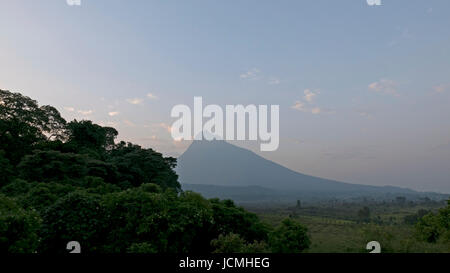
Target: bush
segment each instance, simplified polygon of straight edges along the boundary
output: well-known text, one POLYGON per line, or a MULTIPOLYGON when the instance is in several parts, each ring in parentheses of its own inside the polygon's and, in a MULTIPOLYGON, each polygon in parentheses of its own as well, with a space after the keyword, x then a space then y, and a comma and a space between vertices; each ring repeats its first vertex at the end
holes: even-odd
POLYGON ((40 217, 35 211, 22 209, 14 200, 7 197, 0 193, 0 253, 31 253, 35 252, 39 243, 39 239, 38 232, 40 227, 41 221, 40 217))
POLYGON ((309 248, 310 244, 310 240, 307 234, 307 228, 298 223, 293 220, 288 218, 282 221, 281 225, 271 234, 269 243, 271 248, 273 252, 278 253, 300 253, 309 248))
POLYGON ((211 245, 214 249, 213 253, 267 253, 269 252, 267 244, 263 241, 260 242, 256 241, 252 243, 246 243, 245 240, 240 237, 239 234, 230 233, 226 235, 221 234, 218 238, 211 241, 211 245))
POLYGON ((70 241, 79 241, 83 253, 97 252, 103 243, 104 227, 104 211, 98 199, 93 195, 82 192, 73 192, 58 200, 55 204, 51 206, 43 213, 42 242, 40 249, 44 253, 48 252, 55 253, 66 253, 66 244, 70 241))
POLYGON ((419 239, 432 243, 436 243, 440 239, 446 242, 450 242, 450 199, 448 202, 448 206, 439 210, 437 214, 430 213, 422 217, 416 225, 416 234, 419 239))

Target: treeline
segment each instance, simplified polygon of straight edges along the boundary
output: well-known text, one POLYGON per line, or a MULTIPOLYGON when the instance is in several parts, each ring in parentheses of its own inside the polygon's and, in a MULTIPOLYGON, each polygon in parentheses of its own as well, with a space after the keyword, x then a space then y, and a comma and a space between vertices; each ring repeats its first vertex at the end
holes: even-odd
POLYGON ((306 229, 294 220, 286 219, 277 229, 263 224, 255 214, 246 211, 229 200, 207 199, 196 193, 182 191, 175 172, 176 158, 166 157, 152 149, 145 149, 135 144, 115 141, 118 133, 114 128, 97 125, 88 120, 67 122, 53 106, 39 106, 36 101, 17 93, 0 89, 0 253, 67 253, 66 244, 70 241, 79 241, 83 253, 170 253, 192 252, 197 253, 220 252, 301 252, 310 245, 306 229))

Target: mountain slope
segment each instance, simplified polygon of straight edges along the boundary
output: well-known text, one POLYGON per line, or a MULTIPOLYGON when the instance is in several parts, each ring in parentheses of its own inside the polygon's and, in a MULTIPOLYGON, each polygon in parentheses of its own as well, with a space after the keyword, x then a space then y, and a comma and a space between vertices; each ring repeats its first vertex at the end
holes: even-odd
POLYGON ((388 186, 382 187, 352 184, 335 181, 302 174, 265 159, 250 151, 233 145, 224 141, 213 140, 215 141, 194 141, 184 154, 179 157, 176 171, 180 177, 180 183, 185 184, 218 185, 223 186, 257 186, 278 191, 295 192, 334 195, 349 195, 397 193, 402 194, 414 194, 412 190, 388 186))

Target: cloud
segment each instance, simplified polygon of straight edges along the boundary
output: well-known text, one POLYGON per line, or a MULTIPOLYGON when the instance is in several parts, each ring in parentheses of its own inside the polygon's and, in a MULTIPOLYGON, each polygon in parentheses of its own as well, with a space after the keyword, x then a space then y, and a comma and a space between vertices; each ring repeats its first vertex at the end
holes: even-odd
POLYGON ((319 90, 315 91, 311 91, 310 89, 305 89, 303 93, 304 93, 303 100, 305 101, 301 100, 295 101, 294 105, 290 108, 292 108, 299 111, 306 112, 310 113, 315 115, 323 113, 335 113, 332 111, 325 111, 321 108, 316 106, 312 106, 313 102, 315 98, 320 92, 319 90))
POLYGON ((154 100, 154 99, 158 99, 158 97, 151 93, 148 93, 147 96, 147 98, 154 100))
POLYGON ((144 101, 142 99, 138 98, 129 98, 131 99, 127 99, 126 101, 131 104, 136 105, 140 104, 144 101))
POLYGON ((321 109, 319 107, 315 107, 311 109, 311 113, 314 114, 320 114, 321 113, 321 109))
POLYGON ((80 114, 85 115, 89 115, 93 113, 93 110, 78 110, 77 112, 80 114))
POLYGON ((314 92, 308 89, 304 90, 304 98, 308 103, 312 103, 314 99, 319 92, 319 91, 314 92))
POLYGON ((447 91, 450 87, 450 84, 441 84, 437 86, 432 87, 434 88, 432 89, 437 93, 443 93, 447 91))
POLYGON ((107 121, 109 122, 99 122, 99 125, 103 127, 116 127, 120 124, 117 122, 107 121))
POLYGON ((165 123, 161 123, 157 124, 157 126, 166 130, 170 133, 171 133, 172 129, 170 125, 168 125, 165 123))
MULTIPOLYGON (((324 111, 319 107, 310 107, 303 102, 301 101, 296 101, 292 107, 290 108, 292 108, 299 111, 306 112, 317 115, 318 114, 322 113, 324 111)), ((327 113, 332 113, 331 111, 327 113)))
POLYGON ((369 84, 368 88, 373 91, 390 95, 395 96, 399 96, 399 94, 397 92, 397 83, 394 81, 387 79, 382 79, 380 80, 369 84))
POLYGON ((257 79, 257 77, 260 72, 260 70, 256 68, 254 68, 240 75, 240 78, 243 79, 249 79, 247 80, 257 79))
POLYGON ((272 77, 272 78, 269 79, 268 84, 272 85, 276 85, 280 84, 280 80, 277 78, 272 77))
POLYGON ((304 103, 301 101, 296 101, 292 107, 294 109, 301 111, 306 111, 305 103, 304 103))
POLYGON ((115 111, 113 112, 109 112, 108 115, 112 117, 115 116, 119 115, 119 112, 115 111))
POLYGON ((124 124, 130 127, 132 127, 136 126, 134 123, 128 120, 123 120, 124 124))
POLYGON ((74 112, 75 110, 75 108, 73 107, 64 107, 65 110, 69 112, 74 112))

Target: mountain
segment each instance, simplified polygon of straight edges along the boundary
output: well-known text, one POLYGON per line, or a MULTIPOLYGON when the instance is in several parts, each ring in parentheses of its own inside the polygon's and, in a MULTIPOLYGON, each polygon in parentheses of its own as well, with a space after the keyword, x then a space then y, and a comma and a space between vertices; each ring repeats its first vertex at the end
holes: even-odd
POLYGON ((347 183, 311 176, 296 172, 264 158, 251 151, 241 148, 222 140, 204 141, 194 141, 188 149, 178 159, 178 165, 176 169, 184 189, 195 190, 209 197, 222 197, 226 192, 228 197, 233 192, 237 195, 250 195, 253 191, 256 198, 259 193, 265 196, 272 194, 277 199, 284 196, 298 197, 331 198, 348 198, 362 196, 378 197, 383 196, 414 195, 419 193, 409 189, 387 186, 373 186, 347 183))

